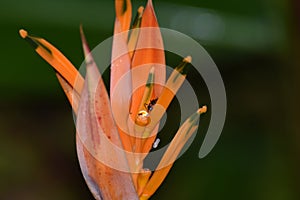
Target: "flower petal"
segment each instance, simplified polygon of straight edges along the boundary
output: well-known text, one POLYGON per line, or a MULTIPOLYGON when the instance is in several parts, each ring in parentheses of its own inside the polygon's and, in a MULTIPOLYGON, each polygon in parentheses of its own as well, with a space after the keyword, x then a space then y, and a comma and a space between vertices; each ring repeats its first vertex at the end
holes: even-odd
POLYGON ((115 24, 115 33, 113 37, 112 53, 111 64, 110 89, 110 95, 113 114, 118 127, 120 131, 124 133, 125 135, 122 134, 126 146, 126 150, 131 150, 131 145, 129 146, 130 142, 128 126, 127 124, 129 116, 129 110, 131 99, 132 86, 130 69, 131 67, 131 62, 128 51, 127 46, 126 40, 124 38, 124 33, 119 33, 121 28, 118 19, 116 19, 115 24), (128 137, 125 136, 128 135, 128 137))
MULTIPOLYGON (((124 150, 128 152, 132 152, 132 146, 135 140, 134 135, 133 128, 134 124, 130 117, 129 110, 131 99, 132 88, 131 75, 130 68, 131 70, 131 60, 129 56, 127 45, 124 35, 127 32, 121 32, 121 28, 120 23, 117 18, 115 21, 115 33, 113 37, 111 65, 110 88, 110 96, 112 111, 124 149, 124 150)), ((128 153, 127 158, 131 171, 135 171, 133 154, 128 153)), ((135 178, 134 179, 135 186, 136 184, 137 186, 135 178)))
POLYGON ((188 140, 192 135, 197 128, 198 126, 198 120, 201 114, 206 112, 207 108, 208 107, 204 106, 201 108, 195 113, 186 120, 179 129, 175 136, 168 147, 155 172, 153 174, 149 181, 145 187, 143 192, 141 196, 143 200, 144 199, 148 199, 156 191, 163 181, 167 175, 176 159, 182 149, 188 140))
POLYGON ((143 145, 143 152, 149 152, 155 139, 155 135, 153 134, 153 130, 157 129, 157 125, 164 114, 179 88, 180 88, 186 77, 188 65, 191 61, 191 57, 187 56, 173 71, 166 83, 161 94, 158 99, 156 104, 150 114, 151 120, 151 122, 145 127, 144 132, 142 137, 144 138, 148 138, 143 145))
POLYGON ((75 114, 76 116, 77 114, 78 108, 80 97, 80 96, 68 82, 58 73, 56 73, 56 75, 60 84, 64 91, 70 103, 75 114))
POLYGON ((157 20, 155 14, 152 3, 152 0, 149 0, 145 9, 143 13, 142 19, 141 26, 138 39, 132 62, 132 69, 136 68, 143 67, 143 70, 132 70, 132 86, 134 92, 132 98, 131 112, 134 119, 137 115, 138 111, 145 88, 144 84, 146 83, 149 71, 151 67, 155 67, 155 82, 153 98, 160 96, 161 91, 165 82, 166 71, 165 64, 165 60, 163 43, 157 20))
POLYGON ((129 170, 125 154, 112 115, 109 98, 104 84, 97 67, 89 50, 82 31, 83 48, 85 53, 87 69, 85 82, 80 101, 76 126, 78 136, 77 139, 78 156, 80 160, 81 167, 84 174, 85 179, 95 198, 108 199, 138 199, 129 170))
MULTIPOLYGON (((120 23, 121 27, 120 32, 126 32, 128 31, 130 26, 132 14, 132 8, 131 1, 129 0, 115 0, 115 3, 116 17, 120 23)), ((128 34, 127 32, 125 38, 127 41, 128 34)))
POLYGON ((132 59, 136 46, 138 39, 141 24, 142 16, 144 11, 144 7, 142 6, 140 6, 137 12, 137 14, 132 26, 128 43, 128 49, 130 53, 130 58, 132 59))
POLYGON ((83 149, 78 156, 83 163, 80 163, 87 183, 89 187, 94 194, 95 198, 100 197, 104 199, 137 199, 136 192, 131 179, 130 173, 120 171, 114 168, 116 167, 127 169, 126 165, 127 165, 125 154, 123 151, 118 151, 121 144, 118 133, 110 113, 108 108, 104 108, 110 104, 103 103, 103 95, 99 94, 100 90, 96 89, 98 80, 94 80, 92 74, 94 70, 87 71, 88 75, 86 79, 85 86, 82 93, 80 101, 76 126, 78 137, 77 141, 78 149, 83 149), (96 102, 102 102, 101 105, 96 102))
POLYGON ((42 38, 29 36, 26 30, 21 29, 19 32, 22 38, 23 38, 29 42, 38 54, 54 68, 57 72, 58 73, 76 90, 78 94, 80 94, 82 89, 84 80, 77 70, 73 65, 61 52, 48 42, 42 38))

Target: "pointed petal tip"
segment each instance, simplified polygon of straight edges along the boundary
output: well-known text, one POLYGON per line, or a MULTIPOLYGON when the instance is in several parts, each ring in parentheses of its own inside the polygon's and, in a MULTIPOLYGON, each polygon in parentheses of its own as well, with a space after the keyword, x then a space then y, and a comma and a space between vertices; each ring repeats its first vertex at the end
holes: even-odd
POLYGON ((82 25, 81 23, 79 27, 80 31, 80 35, 82 43, 82 44, 85 48, 87 42, 85 36, 82 25))
POLYGON ((26 38, 28 35, 27 31, 23 29, 21 29, 20 28, 19 33, 22 38, 26 38))
POLYGON ((80 22, 79 28, 81 36, 82 35, 84 35, 83 28, 83 26, 80 22))
POLYGON ((153 4, 152 0, 148 0, 147 4, 153 6, 153 4))
POLYGON ((90 59, 86 57, 89 55, 90 51, 90 49, 87 42, 83 29, 82 25, 80 25, 80 35, 82 43, 83 50, 84 56, 87 58, 85 59, 90 59))
POLYGON ((83 28, 81 23, 79 26, 79 28, 81 39, 82 41, 84 37, 85 39, 83 28))

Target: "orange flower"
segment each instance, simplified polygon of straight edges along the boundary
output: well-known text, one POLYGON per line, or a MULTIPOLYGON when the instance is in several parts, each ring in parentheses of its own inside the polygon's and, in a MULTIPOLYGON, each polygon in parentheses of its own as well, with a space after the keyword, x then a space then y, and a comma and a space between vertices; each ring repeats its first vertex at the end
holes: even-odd
POLYGON ((137 16, 129 33, 131 21, 131 0, 115 0, 116 15, 111 60, 111 74, 109 96, 95 62, 91 54, 82 29, 80 29, 86 64, 86 74, 84 78, 64 55, 52 45, 42 38, 30 36, 24 29, 20 30, 20 35, 32 45, 37 53, 55 69, 57 77, 77 117, 76 124, 77 152, 83 175, 91 191, 96 199, 149 199, 164 180, 180 152, 189 138, 197 128, 200 114, 206 112, 206 106, 199 109, 183 123, 168 147, 154 172, 144 168, 143 161, 150 151, 153 144, 157 145, 156 137, 160 120, 168 107, 174 96, 186 77, 186 69, 191 61, 191 57, 186 57, 175 69, 166 82, 165 80, 166 72, 163 42, 151 0, 149 0, 145 8, 141 7, 138 9, 137 16))

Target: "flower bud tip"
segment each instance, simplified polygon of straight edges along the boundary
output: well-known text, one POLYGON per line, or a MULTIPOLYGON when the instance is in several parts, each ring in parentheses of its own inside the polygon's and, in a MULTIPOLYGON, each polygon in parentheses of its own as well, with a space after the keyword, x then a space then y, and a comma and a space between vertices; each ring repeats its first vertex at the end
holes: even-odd
POLYGON ((27 31, 23 29, 21 29, 20 28, 19 33, 22 38, 26 38, 28 35, 27 31))
POLYGON ((192 59, 192 57, 190 56, 186 56, 188 57, 185 57, 183 61, 189 63, 191 63, 192 59))
POLYGON ((200 114, 206 113, 207 111, 207 106, 204 106, 198 109, 200 110, 196 111, 200 114))

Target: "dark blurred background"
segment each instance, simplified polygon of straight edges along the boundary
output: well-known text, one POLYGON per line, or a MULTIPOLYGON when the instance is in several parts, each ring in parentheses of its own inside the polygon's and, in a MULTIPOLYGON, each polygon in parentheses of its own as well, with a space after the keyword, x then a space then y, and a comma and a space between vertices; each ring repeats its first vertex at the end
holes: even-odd
MULTIPOLYGON (((198 159, 198 153, 209 120, 204 121, 204 125, 199 128, 199 133, 188 152, 179 159, 164 183, 152 199, 195 199, 296 200, 300 199, 300 178, 299 169, 300 165, 299 106, 300 51, 299 46, 300 9, 298 0, 229 0, 225 1, 215 0, 206 1, 186 0, 153 0, 159 22, 162 27, 178 30, 192 37, 205 47, 216 63, 223 77, 228 99, 228 109, 226 123, 220 139, 211 153, 203 159, 198 159)), ((0 200, 66 200, 93 199, 82 177, 76 155, 75 142, 75 131, 71 109, 58 83, 51 67, 36 54, 26 42, 19 37, 18 30, 23 27, 30 32, 45 38, 55 45, 72 61, 75 66, 79 66, 83 60, 79 35, 79 23, 83 24, 89 42, 92 48, 112 34, 114 17, 114 8, 113 1, 88 0, 47 0, 33 1, 1 0, 0 5, 1 48, 0 111, 0 200)), ((144 5, 145 1, 133 0, 134 10, 140 5, 144 5)))

